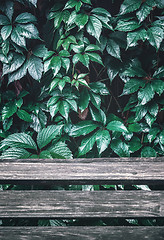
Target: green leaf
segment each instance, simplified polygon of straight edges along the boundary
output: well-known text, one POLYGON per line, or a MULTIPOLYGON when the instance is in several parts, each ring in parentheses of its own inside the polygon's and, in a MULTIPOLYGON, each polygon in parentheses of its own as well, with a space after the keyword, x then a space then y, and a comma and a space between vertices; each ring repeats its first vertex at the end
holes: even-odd
POLYGON ((157 93, 159 95, 161 95, 164 91, 164 82, 161 80, 153 80, 151 83, 151 85, 153 89, 153 91, 157 93))
POLYGON ((111 121, 106 127, 108 130, 122 132, 128 132, 127 128, 126 128, 122 122, 118 121, 111 121))
POLYGON ((75 21, 76 25, 80 28, 79 29, 85 28, 83 27, 87 24, 88 20, 88 15, 86 14, 81 13, 77 15, 75 19, 75 21))
POLYGON ((66 69, 66 73, 67 73, 70 67, 70 59, 68 58, 61 58, 62 63, 62 67, 66 69))
POLYGON ((90 96, 88 90, 89 89, 83 88, 81 92, 80 92, 79 107, 80 110, 83 111, 88 107, 90 100, 90 96))
POLYGON ((128 157, 130 156, 129 147, 125 142, 123 142, 119 139, 115 140, 117 139, 115 139, 111 141, 111 145, 110 146, 113 151, 120 157, 128 157))
POLYGON ((148 134, 147 137, 150 143, 156 138, 158 133, 160 132, 160 128, 156 127, 154 127, 150 129, 148 134))
POLYGON ((153 99, 155 93, 151 84, 147 84, 145 88, 140 89, 140 91, 138 93, 138 99, 141 105, 144 105, 152 99, 153 99))
POLYGON ((48 149, 48 150, 51 154, 53 158, 68 159, 72 159, 73 157, 72 153, 65 143, 63 142, 59 142, 57 143, 53 146, 48 149))
POLYGON ((102 31, 102 24, 100 20, 93 16, 90 16, 88 23, 86 28, 88 33, 92 36, 94 37, 99 41, 100 36, 102 31))
POLYGON ((17 114, 18 117, 26 122, 32 122, 32 120, 30 114, 25 111, 26 110, 18 109, 17 114))
POLYGON ((95 121, 99 122, 104 125, 106 124, 106 115, 105 114, 101 109, 97 109, 97 108, 93 106, 89 108, 90 110, 90 111, 93 121, 95 121))
POLYGON ((115 29, 120 31, 127 32, 132 31, 140 27, 140 26, 137 21, 133 20, 125 21, 127 20, 119 20, 115 29))
POLYGON ((33 78, 38 81, 41 79, 43 71, 43 64, 41 59, 37 57, 33 56, 31 56, 28 62, 28 71, 29 73, 32 77, 33 78))
POLYGON ((164 144, 164 130, 160 133, 159 138, 160 142, 163 146, 164 144))
POLYGON ((156 151, 151 147, 147 146, 148 147, 144 147, 141 152, 141 157, 147 157, 145 158, 152 157, 156 157, 157 155, 156 151))
POLYGON ((56 75, 59 71, 61 68, 61 57, 60 56, 56 56, 52 58, 51 61, 51 66, 53 70, 54 76, 56 76, 56 75))
POLYGON ((153 78, 160 78, 164 77, 164 66, 162 66, 156 70, 153 75, 153 78))
POLYGON ((139 123, 133 123, 128 125, 128 130, 131 132, 140 132, 141 131, 141 127, 139 123))
POLYGON ((25 56, 20 54, 15 53, 13 57, 12 62, 9 64, 4 64, 3 67, 3 75, 5 75, 11 73, 15 71, 21 67, 25 61, 25 56))
POLYGON ((15 102, 10 102, 8 103, 3 107, 2 112, 2 119, 3 121, 8 118, 12 116, 17 110, 17 106, 16 106, 15 102))
POLYGON ((97 45, 91 44, 90 44, 86 47, 85 52, 90 51, 88 52, 93 51, 100 51, 100 49, 97 45))
POLYGON ((111 15, 106 9, 98 7, 99 8, 93 8, 93 10, 91 12, 95 14, 106 16, 111 17, 111 15))
POLYGON ((7 16, 1 15, 0 16, 0 25, 7 25, 11 24, 9 18, 7 16))
POLYGON ((25 48, 26 48, 26 43, 25 38, 21 36, 21 31, 18 31, 18 29, 14 28, 11 35, 11 40, 19 46, 25 48))
POLYGON ((35 6, 36 8, 37 6, 37 1, 39 0, 29 0, 29 2, 35 6))
POLYGON ((15 71, 11 74, 9 74, 9 83, 13 82, 14 81, 19 80, 25 76, 27 72, 27 64, 28 66, 27 61, 16 71, 15 71))
POLYGON ((26 159, 30 157, 30 153, 24 149, 20 148, 10 148, 6 150, 5 150, 0 157, 0 159, 26 159))
POLYGON ((18 31, 21 36, 29 39, 39 39, 40 41, 38 29, 36 28, 34 24, 18 24, 15 29, 18 31))
POLYGON ((104 65, 101 58, 99 54, 93 52, 91 53, 87 52, 85 55, 87 55, 91 61, 97 62, 98 63, 102 65, 103 67, 104 65))
POLYGON ((33 139, 28 134, 22 133, 15 133, 10 135, 1 142, 2 147, 6 146, 11 147, 20 148, 24 148, 37 150, 37 147, 33 139))
POLYGON ((106 130, 101 130, 97 132, 96 136, 96 140, 97 146, 99 153, 100 154, 105 151, 108 147, 109 143, 110 145, 111 138, 109 132, 106 130))
POLYGON ((32 22, 36 22, 37 20, 35 16, 30 13, 26 12, 25 12, 21 14, 16 17, 15 22, 18 23, 23 23, 23 24, 32 22))
POLYGON ((39 149, 41 149, 51 142, 57 135, 60 135, 62 127, 62 125, 51 125, 46 128, 43 128, 38 134, 37 138, 37 142, 39 149))
POLYGON ((91 136, 89 136, 83 139, 79 148, 79 152, 78 156, 81 156, 85 154, 91 150, 92 150, 94 144, 96 140, 96 135, 95 133, 91 136))
POLYGON ((46 55, 48 51, 45 45, 43 44, 39 44, 32 50, 34 51, 32 51, 35 56, 38 57, 42 58, 46 56, 44 55, 46 55))
POLYGON ((1 35, 4 41, 9 37, 12 31, 12 26, 10 25, 6 25, 8 26, 3 26, 1 30, 1 35))
POLYGON ((121 60, 120 51, 120 47, 119 46, 114 40, 110 39, 109 39, 107 43, 107 47, 106 48, 108 53, 112 56, 116 58, 121 60))
POLYGON ((147 4, 148 2, 149 1, 145 2, 144 2, 141 7, 136 13, 137 19, 138 17, 139 23, 140 23, 145 20, 148 15, 149 15, 152 10, 152 6, 150 6, 147 4))
POLYGON ((138 9, 139 9, 140 5, 141 7, 142 0, 136 0, 138 1, 134 0, 124 0, 124 1, 121 6, 120 10, 120 14, 124 14, 132 12, 138 9))
POLYGON ((142 40, 143 42, 147 39, 148 35, 147 37, 147 31, 145 29, 141 29, 133 32, 128 32, 127 37, 127 47, 133 47, 137 45, 138 44, 138 40, 142 40))
POLYGON ((160 45, 163 39, 164 33, 163 35, 163 30, 161 28, 157 27, 152 27, 147 30, 148 38, 149 43, 158 50, 160 47, 160 45))
POLYGON ((131 79, 125 83, 122 95, 126 95, 134 93, 134 92, 139 91, 137 90, 141 87, 143 88, 145 85, 145 81, 140 79, 133 78, 131 79))
POLYGON ((78 137, 79 136, 84 135, 84 136, 90 133, 95 130, 98 126, 99 125, 93 122, 88 120, 89 121, 82 121, 72 127, 70 132, 70 136, 74 137, 78 137))
POLYGON ((69 106, 68 102, 64 101, 60 101, 59 107, 59 111, 62 116, 67 120, 68 120, 68 116, 70 108, 70 104, 69 106))
POLYGON ((79 53, 77 55, 76 53, 73 57, 73 61, 72 59, 74 65, 76 65, 79 61, 85 66, 88 68, 89 66, 89 57, 87 56, 88 54, 83 55, 79 53))
POLYGON ((90 92, 90 98, 92 103, 96 108, 100 109, 101 103, 101 97, 97 94, 94 93, 90 91, 89 94, 90 92))
POLYGON ((90 83, 89 85, 92 91, 97 94, 104 95, 109 95, 109 92, 105 84, 101 82, 92 82, 94 83, 90 83))
POLYGON ((137 76, 138 77, 143 77, 147 76, 146 72, 140 67, 142 66, 135 65, 131 65, 127 68, 126 69, 121 75, 126 76, 133 77, 137 76))
POLYGON ((134 152, 138 151, 142 146, 141 141, 139 138, 134 136, 129 142, 129 151, 133 153, 134 152))

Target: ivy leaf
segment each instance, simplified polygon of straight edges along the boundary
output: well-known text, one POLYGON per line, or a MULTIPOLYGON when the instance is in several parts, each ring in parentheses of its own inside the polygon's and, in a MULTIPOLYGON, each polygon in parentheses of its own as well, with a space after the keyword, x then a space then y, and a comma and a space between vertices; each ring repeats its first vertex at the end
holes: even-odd
POLYGON ((159 27, 152 27, 147 30, 148 38, 149 43, 158 50, 160 47, 160 45, 163 39, 164 33, 163 35, 163 30, 159 27))
POLYGON ((61 57, 60 56, 56 56, 52 58, 51 61, 51 66, 53 70, 54 76, 56 76, 56 75, 59 71, 61 68, 61 57))
POLYGON ((27 72, 27 64, 28 66, 27 62, 27 60, 18 70, 13 72, 14 73, 9 74, 9 79, 8 83, 10 83, 14 81, 19 80, 25 76, 27 72))
POLYGON ((140 5, 141 7, 142 0, 136 0, 138 1, 134 0, 129 0, 131 1, 127 0, 124 0, 124 1, 121 6, 120 9, 120 14, 124 14, 132 12, 138 9, 139 9, 140 5))
POLYGON ((30 114, 25 111, 26 110, 18 109, 17 114, 18 117, 26 122, 32 122, 32 120, 30 114))
POLYGON ((7 25, 11 24, 9 18, 3 15, 0 15, 0 25, 7 25))
POLYGON ((67 101, 60 101, 59 107, 59 111, 62 116, 67 120, 68 120, 68 116, 70 108, 70 107, 67 101))
POLYGON ((152 87, 154 92, 155 92, 160 96, 164 91, 164 82, 161 80, 153 80, 151 84, 152 87))
POLYGON ((73 62, 75 66, 79 61, 85 66, 88 68, 89 66, 89 59, 88 54, 83 55, 79 53, 77 55, 76 53, 73 57, 73 62))
POLYGON ((37 20, 35 16, 30 13, 26 12, 25 12, 21 14, 16 17, 15 22, 18 23, 23 23, 24 24, 32 22, 36 22, 37 20))
POLYGON ((125 83, 122 95, 126 95, 134 93, 134 92, 139 91, 137 90, 141 87, 143 88, 145 85, 145 81, 140 79, 133 78, 131 79, 125 83))
POLYGON ((99 122, 104 125, 106 124, 106 116, 104 112, 100 109, 95 108, 97 107, 92 106, 91 108, 90 106, 90 112, 93 120, 99 122))
POLYGON ((164 77, 164 66, 162 66, 156 70, 153 75, 153 78, 160 78, 164 77))
POLYGON ((38 81, 41 79, 43 71, 43 64, 41 59, 37 57, 33 56, 31 56, 28 62, 28 71, 31 76, 32 76, 32 78, 38 81))
POLYGON ((84 135, 84 136, 95 130, 98 126, 99 125, 91 121, 83 121, 81 122, 80 122, 72 127, 70 132, 70 136, 74 137, 78 137, 79 136, 84 135))
POLYGON ((34 24, 18 24, 15 29, 18 31, 21 36, 29 39, 39 39, 40 41, 38 29, 36 28, 34 24))
POLYGON ((115 29, 120 31, 127 32, 132 31, 140 27, 140 26, 137 21, 133 20, 125 21, 127 20, 119 20, 115 29))
POLYGON ((21 67, 25 61, 25 56, 20 54, 15 53, 13 57, 12 61, 9 66, 9 64, 4 64, 3 67, 3 75, 5 75, 11 73, 15 71, 21 67))
POLYGON ((19 46, 25 48, 26 48, 26 43, 25 38, 21 36, 21 31, 15 27, 12 32, 11 36, 11 40, 19 46))
POLYGON ((150 143, 156 138, 158 133, 160 132, 160 128, 156 127, 150 129, 148 134, 147 137, 150 143))
POLYGON ((90 12, 100 15, 102 15, 106 16, 111 17, 111 15, 106 9, 98 7, 99 8, 92 8, 94 9, 90 12))
POLYGON ((12 26, 10 25, 5 25, 7 26, 3 26, 1 30, 1 35, 4 41, 9 37, 12 31, 12 26))
POLYGON ((88 20, 88 15, 86 14, 81 13, 77 15, 75 19, 75 21, 76 25, 80 28, 79 29, 85 28, 83 27, 87 24, 88 20))
POLYGON ((0 157, 0 159, 26 159, 30 157, 30 153, 26 150, 21 148, 16 148, 12 147, 14 148, 10 148, 4 151, 0 157))
POLYGON ((60 135, 62 127, 62 125, 51 125, 46 128, 44 128, 38 133, 37 138, 37 142, 39 149, 41 149, 51 142, 57 135, 60 135))
POLYGON ((99 153, 100 154, 105 151, 110 143, 111 139, 109 132, 110 131, 104 130, 100 131, 98 131, 96 135, 96 140, 97 146, 99 153))
POLYGON ((37 6, 37 0, 29 0, 29 2, 35 6, 36 8, 37 6))
POLYGON ((90 98, 92 103, 96 108, 100 109, 101 103, 101 97, 99 95, 92 92, 90 92, 90 98))
POLYGON ((98 63, 102 65, 103 67, 104 65, 101 58, 99 54, 93 52, 91 53, 87 52, 85 55, 87 55, 91 61, 97 62, 98 63))
POLYGON ((137 45, 138 40, 142 40, 144 42, 147 38, 147 31, 144 29, 140 29, 142 30, 138 30, 133 32, 128 32, 127 37, 127 47, 133 47, 137 45))
POLYGON ((83 88, 81 92, 80 93, 79 105, 79 109, 83 112, 88 106, 90 101, 90 96, 88 90, 89 89, 83 88))
POLYGON ((138 99, 141 105, 144 105, 152 99, 153 99, 155 93, 151 84, 147 84, 145 88, 140 89, 140 91, 138 93, 138 99))
POLYGON ((141 141, 139 138, 134 136, 129 142, 129 151, 133 153, 134 152, 138 151, 142 146, 141 141))
POLYGON ((128 132, 127 128, 126 128, 122 122, 118 121, 112 121, 109 123, 108 124, 106 127, 108 130, 122 132, 128 132))
POLYGON ((102 31, 102 24, 100 20, 93 16, 90 16, 88 23, 86 28, 88 33, 92 36, 94 37, 99 41, 100 36, 102 31))
POLYGON ((124 142, 123 142, 119 139, 115 139, 111 141, 111 145, 110 146, 113 151, 120 157, 130 157, 130 155, 129 146, 124 142))
POLYGON ((150 6, 146 3, 149 1, 145 2, 144 2, 141 7, 136 13, 136 15, 139 21, 139 23, 143 22, 148 15, 149 15, 152 10, 152 6, 150 6))
POLYGON ((15 102, 12 102, 8 103, 3 107, 2 112, 2 119, 3 121, 8 118, 12 116, 17 110, 17 106, 16 106, 15 102))
POLYGON ((112 56, 116 58, 121 60, 120 51, 120 47, 119 46, 114 40, 110 39, 109 39, 107 43, 107 47, 106 48, 108 53, 112 56))
POLYGON ((156 151, 151 147, 147 146, 148 147, 144 147, 141 152, 141 157, 147 157, 145 158, 150 157, 156 157, 157 155, 156 151))
POLYGON ((88 52, 93 51, 100 51, 100 49, 97 45, 91 44, 90 44, 86 47, 85 52, 90 51, 88 52))
POLYGON ((85 154, 91 150, 92 150, 94 143, 95 145, 96 139, 96 135, 95 133, 91 136, 89 136, 83 139, 79 148, 79 151, 78 156, 81 156, 85 154))
POLYGON ((36 46, 33 50, 34 51, 32 51, 35 56, 38 57, 42 58, 45 57, 45 56, 47 53, 48 52, 47 49, 44 44, 40 44, 36 46))
POLYGON ((37 150, 37 147, 33 139, 28 134, 22 133, 15 133, 10 135, 1 142, 3 148, 5 146, 19 148, 24 148, 37 150))
POLYGON ((73 157, 72 153, 66 144, 67 143, 61 142, 56 143, 54 146, 53 146, 48 149, 48 150, 52 156, 53 158, 68 159, 72 159, 73 157))

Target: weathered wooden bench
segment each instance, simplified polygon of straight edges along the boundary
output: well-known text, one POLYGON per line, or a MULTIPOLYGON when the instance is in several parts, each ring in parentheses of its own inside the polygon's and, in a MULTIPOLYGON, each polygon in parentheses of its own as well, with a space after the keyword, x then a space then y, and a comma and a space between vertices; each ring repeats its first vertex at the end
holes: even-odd
MULTIPOLYGON (((164 217, 164 191, 161 190, 147 191, 140 190, 136 191, 120 191, 87 191, 31 190, 17 191, 10 190, 6 191, 0 191, 0 219, 17 218, 34 218, 39 219, 46 218, 50 219, 85 218, 89 218, 91 222, 93 218, 125 218, 129 219, 138 218, 159 218, 164 217)), ((99 185, 106 184, 121 184, 126 185, 143 184, 163 186, 164 182, 164 158, 136 158, 132 159, 123 158, 121 159, 96 159, 50 160, 1 160, 0 165, 0 184, 37 184, 41 185, 54 184, 52 185, 95 184, 99 185)), ((50 240, 54 239, 81 240, 99 240, 103 239, 110 240, 129 240, 127 239, 140 240, 144 239, 151 240, 157 240, 164 239, 164 226, 78 226, 56 227, 20 227, 0 227, 0 239, 5 240, 27 240, 43 239, 50 240)))

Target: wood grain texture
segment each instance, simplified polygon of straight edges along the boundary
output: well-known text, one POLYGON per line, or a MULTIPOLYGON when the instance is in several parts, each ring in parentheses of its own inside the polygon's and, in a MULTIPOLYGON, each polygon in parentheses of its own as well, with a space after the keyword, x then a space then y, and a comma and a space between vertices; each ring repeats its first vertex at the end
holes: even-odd
POLYGON ((83 227, 79 227, 37 227, 39 228, 33 227, 8 227, 0 228, 0 239, 7 240, 40 240, 38 239, 45 240, 55 240, 53 239, 62 240, 118 240, 156 240, 164 240, 164 227, 116 227, 118 226, 112 227, 83 227))
POLYGON ((82 218, 87 217, 91 218, 120 217, 128 218, 139 217, 164 217, 164 192, 160 191, 95 191, 91 192, 83 191, 45 191, 40 190, 36 191, 0 191, 0 218, 16 218, 14 217, 23 218, 29 217, 40 218, 82 218))
POLYGON ((104 159, 84 159, 62 160, 57 159, 51 160, 45 160, 41 159, 37 160, 30 160, 32 159, 10 161, 8 160, 0 160, 0 184, 7 183, 27 183, 25 182, 42 183, 47 182, 55 184, 164 184, 164 158, 112 158, 106 158, 104 159))

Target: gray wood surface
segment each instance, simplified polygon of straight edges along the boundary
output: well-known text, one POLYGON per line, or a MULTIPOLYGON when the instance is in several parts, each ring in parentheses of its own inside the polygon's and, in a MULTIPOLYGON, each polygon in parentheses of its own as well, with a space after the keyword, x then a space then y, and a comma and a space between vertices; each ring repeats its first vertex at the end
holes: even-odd
POLYGON ((45 160, 41 159, 37 160, 25 159, 27 160, 0 160, 0 184, 5 183, 18 183, 19 180, 21 183, 30 182, 36 183, 47 182, 55 184, 113 184, 164 184, 164 158, 106 158, 104 159, 84 159, 62 160, 57 159, 51 160, 45 160))
POLYGON ((31 217, 38 218, 75 218, 94 217, 98 218, 111 217, 122 217, 126 218, 143 217, 164 217, 164 192, 160 191, 94 191, 90 192, 86 191, 45 191, 40 190, 36 191, 0 191, 0 218, 12 218, 16 217, 21 218, 31 217))
POLYGON ((0 228, 0 239, 5 240, 55 240, 53 239, 60 240, 164 240, 164 227, 116 227, 118 226, 110 227, 83 227, 78 227, 41 227, 35 228, 37 227, 8 227, 0 228))

